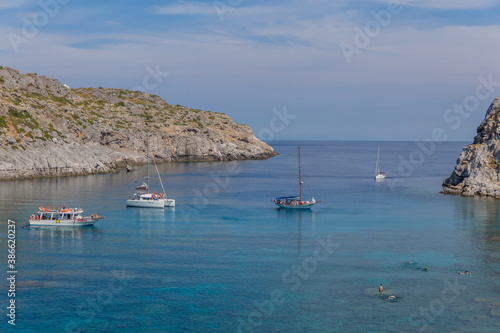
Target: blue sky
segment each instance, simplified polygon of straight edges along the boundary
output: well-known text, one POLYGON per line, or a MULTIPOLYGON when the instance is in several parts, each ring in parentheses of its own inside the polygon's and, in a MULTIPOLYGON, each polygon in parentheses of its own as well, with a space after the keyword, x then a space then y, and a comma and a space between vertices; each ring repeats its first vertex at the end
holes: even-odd
POLYGON ((448 140, 471 141, 491 101, 500 94, 500 84, 490 84, 490 90, 483 90, 480 78, 500 83, 500 67, 498 62, 500 51, 499 0, 402 0, 396 3, 384 0, 329 0, 310 0, 255 1, 241 0, 194 1, 137 1, 19 0, 0 2, 0 65, 57 78, 72 87, 107 87, 131 89, 141 87, 148 92, 162 97, 169 103, 226 113, 238 122, 250 125, 258 136, 267 139, 270 128, 274 139, 394 140, 427 140, 435 128, 442 128, 448 140), (277 110, 291 115, 282 127, 275 119, 277 110), (154 68, 163 73, 155 82, 149 73, 154 68), (466 112, 454 111, 453 106, 468 103, 466 112), (480 98, 475 97, 477 89, 481 91, 480 98))

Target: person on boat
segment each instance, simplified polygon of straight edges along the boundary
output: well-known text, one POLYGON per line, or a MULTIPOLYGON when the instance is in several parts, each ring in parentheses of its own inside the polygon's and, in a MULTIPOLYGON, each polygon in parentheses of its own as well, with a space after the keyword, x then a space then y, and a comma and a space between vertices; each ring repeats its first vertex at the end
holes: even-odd
POLYGON ((384 290, 383 286, 384 285, 380 284, 379 289, 379 293, 382 294, 384 290))

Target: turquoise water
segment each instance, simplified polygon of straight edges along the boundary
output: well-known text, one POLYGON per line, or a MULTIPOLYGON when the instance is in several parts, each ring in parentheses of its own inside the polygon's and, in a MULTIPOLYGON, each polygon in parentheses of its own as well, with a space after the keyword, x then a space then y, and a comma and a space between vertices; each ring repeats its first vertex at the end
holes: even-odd
MULTIPOLYGON (((464 143, 441 143, 427 156, 413 142, 272 142, 280 155, 269 160, 213 163, 179 163, 158 165, 170 195, 176 199, 177 207, 163 211, 125 207, 125 201, 146 170, 140 166, 136 172, 94 176, 42 179, 2 183, 0 189, 2 251, 7 262, 6 218, 17 221, 16 244, 17 248, 16 331, 23 332, 393 332, 495 332, 500 329, 500 201, 481 198, 466 198, 439 194, 442 180, 450 174, 464 143), (21 224, 41 205, 79 206, 107 216, 94 227, 74 228, 22 228, 21 224), (322 200, 311 212, 279 211, 270 200, 296 188, 297 157, 296 148, 302 146, 305 197, 322 200), (373 178, 378 145, 381 149, 381 168, 389 177, 377 184, 373 178), (377 291, 381 282, 386 290, 382 296, 377 291), (399 297, 393 302, 387 298, 393 293, 399 297), (472 275, 456 274, 469 269, 472 275)), ((4 281, 2 298, 5 310, 8 286, 4 281)), ((4 313, 3 328, 11 328, 4 313)))

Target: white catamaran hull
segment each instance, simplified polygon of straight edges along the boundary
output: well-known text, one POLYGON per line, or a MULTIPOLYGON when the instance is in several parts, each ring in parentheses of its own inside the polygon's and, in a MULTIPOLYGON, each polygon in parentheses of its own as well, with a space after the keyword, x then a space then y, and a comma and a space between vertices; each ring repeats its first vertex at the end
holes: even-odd
POLYGON ((161 208, 163 209, 166 205, 165 200, 161 199, 153 200, 144 200, 131 199, 127 200, 127 206, 129 207, 150 208, 161 208))
POLYGON ((175 199, 164 199, 164 207, 175 207, 175 199))
POLYGON ((83 217, 83 218, 67 220, 49 220, 33 219, 29 219, 29 222, 28 220, 30 226, 90 226, 94 224, 96 222, 102 218, 99 218, 83 217))

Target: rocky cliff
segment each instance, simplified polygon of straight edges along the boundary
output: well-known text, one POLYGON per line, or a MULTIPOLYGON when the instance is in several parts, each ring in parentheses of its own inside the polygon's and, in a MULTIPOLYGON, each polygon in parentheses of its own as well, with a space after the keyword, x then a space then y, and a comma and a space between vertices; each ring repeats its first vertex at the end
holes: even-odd
POLYGON ((465 147, 457 160, 457 164, 450 177, 444 180, 442 193, 453 194, 459 194, 465 196, 470 196, 479 195, 500 198, 500 96, 492 102, 488 110, 485 118, 477 130, 477 135, 474 139, 474 143, 465 147))
POLYGON ((118 89, 96 88, 85 88, 71 89, 57 80, 34 74, 23 74, 11 68, 0 66, 0 180, 52 176, 109 173, 128 164, 142 164, 146 162, 146 143, 150 132, 150 155, 158 162, 183 161, 214 161, 248 159, 264 159, 277 155, 272 148, 255 137, 250 127, 236 123, 224 114, 193 109, 178 105, 170 105, 157 96, 141 92, 118 89))

